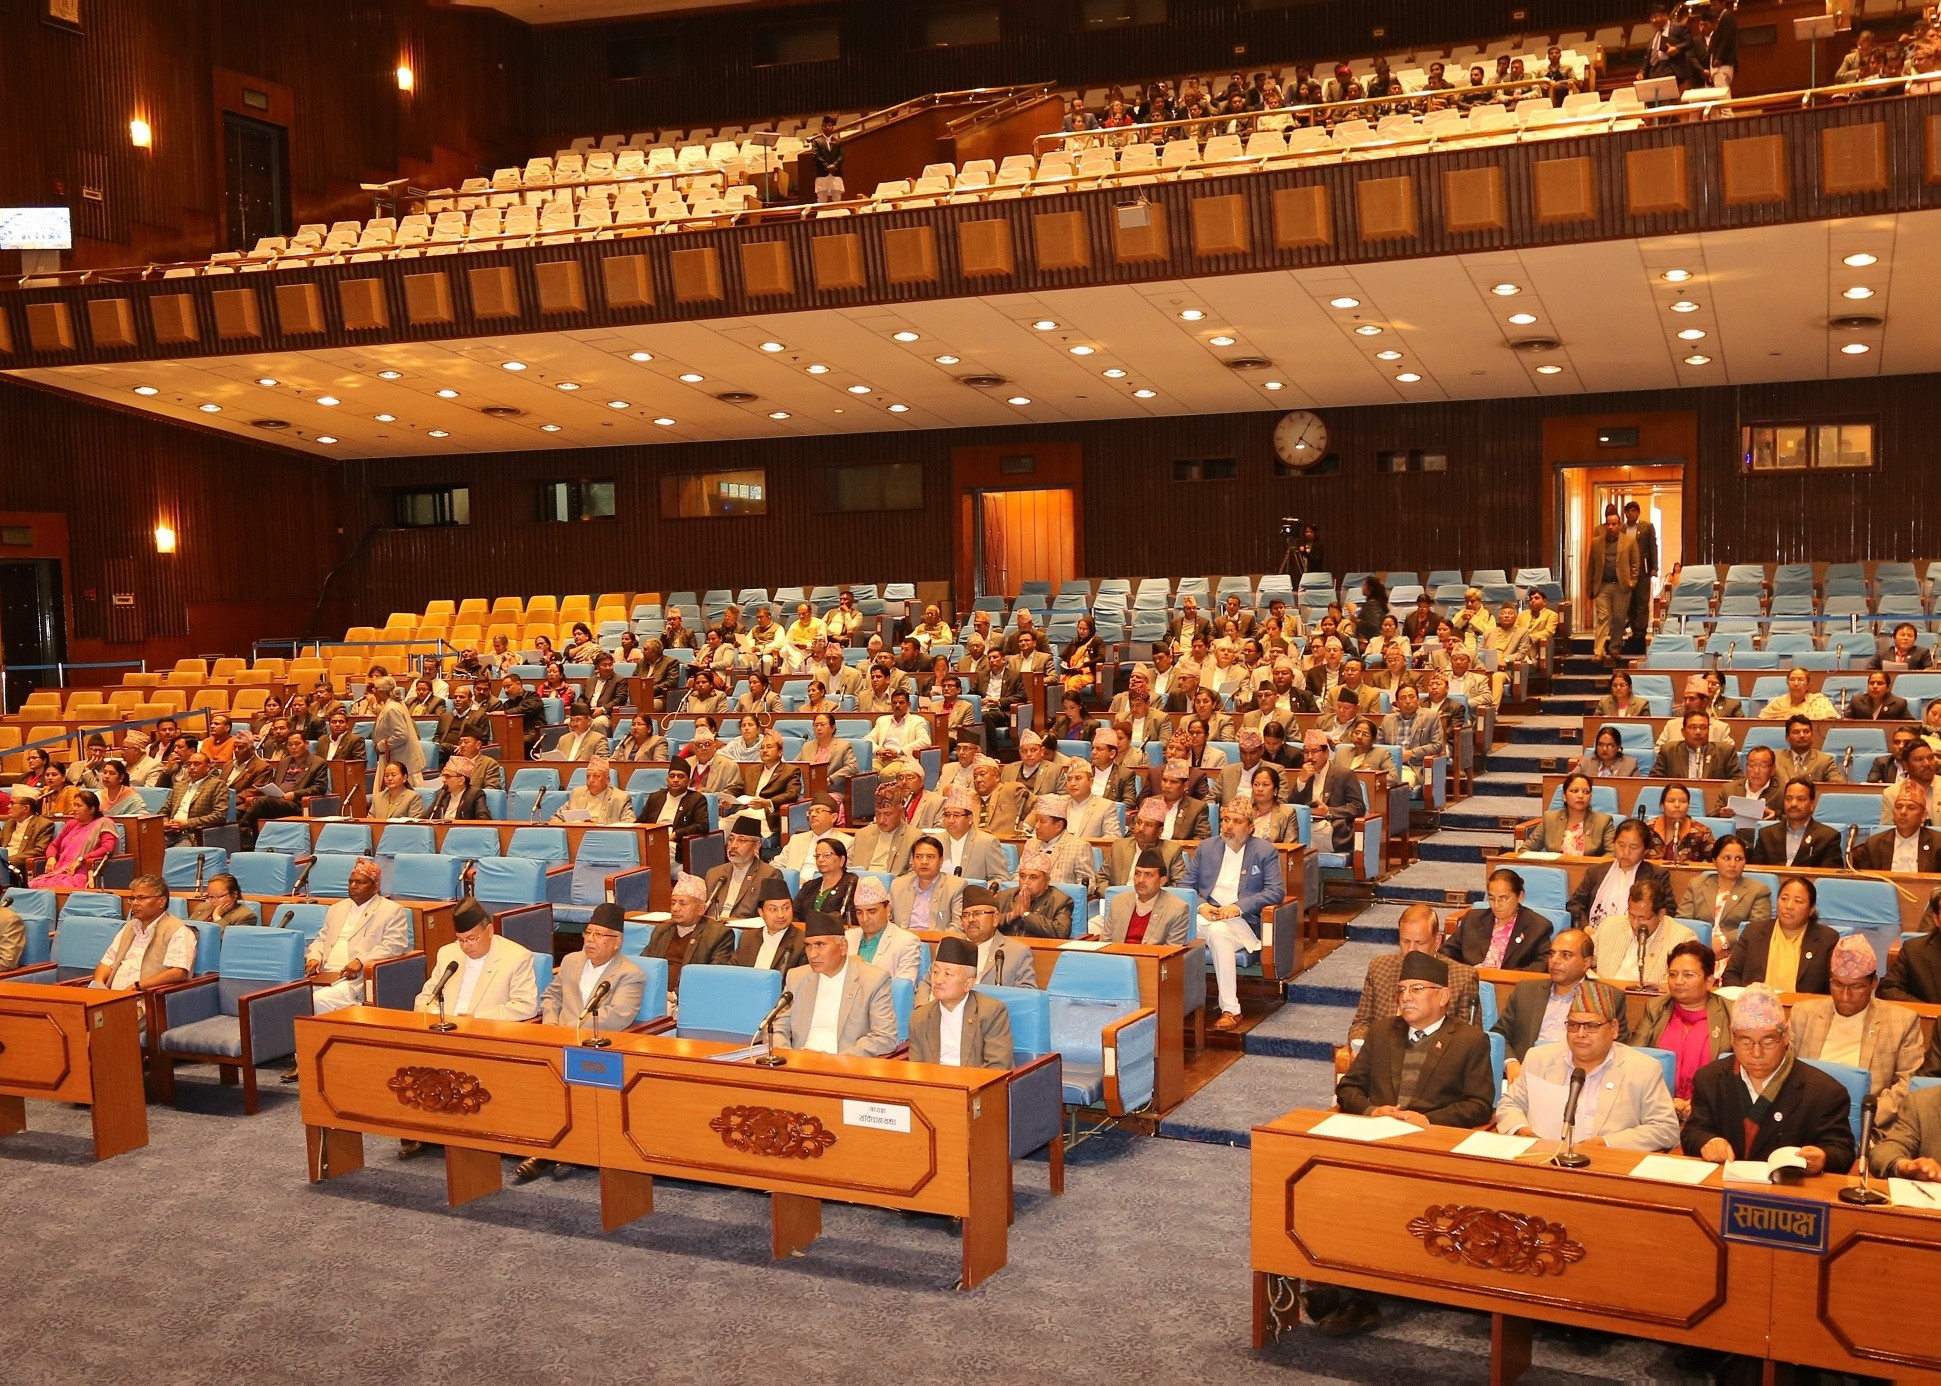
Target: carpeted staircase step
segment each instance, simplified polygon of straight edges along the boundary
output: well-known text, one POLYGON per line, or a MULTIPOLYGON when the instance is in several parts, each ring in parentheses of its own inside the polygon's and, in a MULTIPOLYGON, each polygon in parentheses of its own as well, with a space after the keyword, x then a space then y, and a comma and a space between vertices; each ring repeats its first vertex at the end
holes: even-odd
POLYGON ((1530 715, 1518 718, 1514 725, 1504 729, 1505 739, 1513 743, 1535 745, 1563 745, 1576 740, 1582 734, 1582 717, 1543 715, 1530 715))
POLYGON ((1406 906, 1394 903, 1386 903, 1378 900, 1359 913, 1346 927, 1346 938, 1351 943, 1362 942, 1379 944, 1385 947, 1395 946, 1397 920, 1406 906))
POLYGON ((1382 880, 1378 888, 1380 898, 1387 901, 1426 902, 1441 908, 1451 892, 1458 892, 1466 898, 1481 892, 1484 874, 1479 863, 1463 863, 1440 861, 1418 861, 1382 880))
POLYGON ((1494 852, 1507 849, 1512 845, 1513 837, 1510 833, 1450 829, 1446 828, 1414 843, 1417 856, 1422 861, 1452 862, 1480 865, 1494 852))
POLYGON ((1513 793, 1480 794, 1452 803, 1442 815, 1440 827, 1447 829, 1505 831, 1504 821, 1518 822, 1535 816, 1536 801, 1520 790, 1513 793))
POLYGON ((1318 965, 1304 972, 1285 986, 1286 999, 1292 1006, 1351 1008, 1357 1003, 1369 960, 1393 948, 1392 936, 1388 943, 1351 941, 1340 946, 1318 965))
POLYGON ((1291 1058, 1331 1060, 1334 1047, 1343 1041, 1354 1005, 1351 1000, 1347 1005, 1333 1004, 1286 1005, 1254 1026, 1244 1036, 1243 1046, 1246 1053, 1291 1058))

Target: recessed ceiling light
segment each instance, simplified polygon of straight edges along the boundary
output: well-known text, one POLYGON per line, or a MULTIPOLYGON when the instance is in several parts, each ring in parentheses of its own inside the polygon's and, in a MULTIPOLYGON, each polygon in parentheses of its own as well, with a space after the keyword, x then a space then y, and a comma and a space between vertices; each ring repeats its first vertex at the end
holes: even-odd
POLYGON ((513 372, 524 371, 527 367, 525 362, 514 360, 509 360, 502 363, 502 369, 513 372))
POLYGON ((133 388, 134 392, 143 396, 156 396, 159 392, 158 388, 150 385, 140 385, 133 388))
POLYGON ((260 386, 268 388, 273 388, 279 384, 278 380, 272 377, 258 377, 256 383, 260 386))
POLYGON ((1670 305, 1673 312, 1688 313, 1698 311, 1699 304, 1689 300, 1680 300, 1670 305))
POLYGON ((1182 321, 1195 322, 1202 320, 1205 315, 1204 310, 1194 309, 1187 309, 1179 312, 1178 316, 1182 321))
POLYGON ((445 399, 451 399, 456 398, 460 395, 457 390, 449 388, 444 388, 436 391, 437 397, 445 399))
POLYGON ((556 384, 556 388, 562 391, 571 392, 579 390, 581 387, 577 382, 569 381, 561 381, 556 384))
POLYGON ((960 360, 959 356, 948 354, 940 355, 935 358, 936 362, 947 366, 958 364, 960 360))
POLYGON ((1546 364, 1536 367, 1537 373, 1547 375, 1554 375, 1562 372, 1563 367, 1553 364, 1546 364))
POLYGON ((541 431, 545 431, 551 433, 555 433, 561 430, 561 426, 555 423, 548 423, 540 425, 541 431))
MULTIPOLYGON (((1853 342, 1843 345, 1840 349, 1843 354, 1856 355, 1867 353, 1871 348, 1865 343, 1853 342)), ((205 410, 210 407, 205 405, 205 410)))
POLYGON ((1412 372, 1404 372, 1399 374, 1394 378, 1403 383, 1414 383, 1420 380, 1419 374, 1412 372))
POLYGON ((1875 290, 1866 286, 1853 286, 1843 291, 1843 297, 1850 300, 1862 300, 1869 299, 1874 296, 1875 290))
POLYGON ((630 407, 629 402, 621 399, 616 399, 608 401, 608 407, 617 410, 623 410, 630 407))
POLYGON ((1350 309, 1360 306, 1360 300, 1350 296, 1339 296, 1329 300, 1330 306, 1339 309, 1350 309))
POLYGON ((1362 324, 1355 329, 1356 335, 1370 336, 1381 335, 1384 329, 1376 324, 1362 324))
POLYGON ((1123 379, 1129 373, 1123 368, 1114 367, 1103 370, 1104 377, 1110 379, 1123 379))
POLYGON ((898 413, 908 412, 909 408, 908 404, 899 403, 895 403, 888 406, 889 412, 898 413))
POLYGON ((1678 339, 1686 341, 1695 341, 1704 339, 1707 334, 1701 329, 1684 329, 1677 333, 1678 339))
POLYGON ((871 387, 865 384, 858 384, 847 387, 848 392, 855 395, 865 395, 871 392, 871 387))
POLYGON ((428 437, 439 439, 447 438, 451 435, 447 430, 437 429, 429 430, 428 437))
POLYGON ((671 417, 656 417, 653 421, 656 425, 664 427, 670 427, 674 425, 676 421, 671 417))
POLYGON ((1401 359, 1403 352, 1393 349, 1386 349, 1376 354, 1378 359, 1385 361, 1392 361, 1401 359))
POLYGON ((827 373, 830 368, 825 364, 817 363, 809 365, 806 369, 808 373, 819 375, 827 373))
POLYGON ((1860 252, 1843 257, 1843 264, 1849 267, 1858 268, 1870 266, 1878 262, 1878 257, 1868 253, 1860 252))
POLYGON ((1524 311, 1510 315, 1507 319, 1510 323, 1521 326, 1525 326, 1535 323, 1537 319, 1536 315, 1524 311))
POLYGON ((1007 402, 1015 406, 1021 406, 1028 405, 1032 402, 1030 398, 1022 395, 1016 395, 1009 398, 1007 402))
POLYGON ((316 403, 321 406, 332 407, 339 405, 340 401, 337 397, 330 395, 321 395, 316 398, 316 403))
POLYGON ((1043 331, 1057 330, 1058 324, 1053 320, 1046 318, 1037 320, 1031 324, 1034 330, 1043 331))
POLYGON ((380 413, 375 416, 376 421, 383 423, 390 423, 395 422, 395 416, 389 413, 380 413))
POLYGON ((654 359, 651 353, 644 351, 634 351, 629 354, 629 359, 635 362, 649 362, 654 359))
POLYGON ((202 412, 213 414, 214 413, 222 412, 222 406, 215 403, 205 403, 199 406, 202 412))
POLYGON ((1276 380, 1264 381, 1264 388, 1270 391, 1277 391, 1284 388, 1284 382, 1276 380))
POLYGON ((1494 285, 1491 290, 1492 294, 1504 297, 1513 296, 1521 292, 1520 285, 1505 282, 1494 285))
POLYGON ((760 344, 760 349, 765 352, 770 353, 779 353, 786 349, 782 343, 775 341, 766 341, 760 344))
POLYGON ((1676 283, 1682 283, 1690 280, 1693 276, 1691 271, 1679 267, 1665 271, 1661 277, 1667 282, 1676 283))
POLYGON ((1133 391, 1135 398, 1148 399, 1155 397, 1157 392, 1149 388, 1143 388, 1133 391))
POLYGON ((1711 359, 1709 356, 1695 353, 1684 358, 1685 363, 1689 365, 1700 366, 1710 363, 1711 359))
POLYGON ((892 334, 893 340, 907 343, 919 340, 919 334, 913 331, 903 330, 892 334))
POLYGON ((792 416, 786 411, 780 410, 770 411, 768 417, 775 420, 784 420, 792 416))
POLYGON ((1234 345, 1236 339, 1229 335, 1221 334, 1223 335, 1217 335, 1209 339, 1211 344, 1217 347, 1225 347, 1234 345))
POLYGON ((388 369, 378 372, 379 378, 386 380, 396 380, 401 378, 402 373, 395 370, 388 369))
POLYGON ((692 372, 684 372, 677 377, 682 381, 688 383, 699 383, 704 380, 704 376, 698 373, 692 372))
POLYGON ((336 437, 329 435, 319 435, 316 440, 319 444, 331 445, 339 442, 336 437))
POLYGON ((1081 357, 1089 356, 1095 353, 1095 349, 1091 346, 1082 344, 1073 346, 1068 349, 1070 354, 1081 357))

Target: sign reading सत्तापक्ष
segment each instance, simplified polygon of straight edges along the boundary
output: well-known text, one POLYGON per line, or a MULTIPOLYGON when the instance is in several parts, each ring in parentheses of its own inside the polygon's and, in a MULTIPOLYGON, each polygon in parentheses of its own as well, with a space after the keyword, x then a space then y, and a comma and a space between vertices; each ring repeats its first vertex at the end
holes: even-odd
POLYGON ((1824 1256, 1828 1248, 1829 1230, 1828 1206, 1817 1202, 1729 1190, 1724 1193, 1720 1228, 1725 1239, 1824 1256))

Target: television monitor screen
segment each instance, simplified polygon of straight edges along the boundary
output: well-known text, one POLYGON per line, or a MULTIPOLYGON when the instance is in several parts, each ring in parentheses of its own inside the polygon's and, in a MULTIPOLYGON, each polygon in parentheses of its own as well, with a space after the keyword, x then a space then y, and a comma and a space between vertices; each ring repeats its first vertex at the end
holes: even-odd
POLYGON ((68 207, 0 207, 0 250, 66 250, 72 248, 71 214, 68 207))

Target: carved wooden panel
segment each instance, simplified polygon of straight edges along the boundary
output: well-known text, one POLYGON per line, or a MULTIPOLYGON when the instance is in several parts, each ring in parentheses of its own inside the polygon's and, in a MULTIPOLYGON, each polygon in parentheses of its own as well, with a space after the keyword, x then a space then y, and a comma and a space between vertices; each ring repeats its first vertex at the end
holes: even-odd
MULTIPOLYGON (((466 281, 472 285, 472 317, 477 318, 514 318, 525 311, 518 300, 518 278, 509 264, 489 264, 466 272, 466 281)), ((408 302, 411 296, 411 281, 418 277, 411 273, 403 282, 408 302)), ((417 306, 411 307, 411 320, 417 323, 417 306)), ((450 295, 446 294, 446 312, 450 306, 450 295)))
POLYGON ((957 228, 960 272, 965 276, 975 278, 1012 275, 1016 273, 1015 257, 1010 223, 1002 218, 961 222, 957 228))
POLYGON ((783 240, 745 241, 740 248, 743 283, 747 293, 752 296, 793 295, 796 289, 788 244, 783 240))
POLYGON ((1625 156, 1627 211, 1631 216, 1690 211, 1691 205, 1687 153, 1684 144, 1667 144, 1660 147, 1628 150, 1625 156))
POLYGON ((376 278, 360 278, 340 281, 338 287, 344 327, 348 330, 366 330, 389 327, 389 315, 382 281, 376 278))
POLYGON ((580 263, 575 259, 540 261, 534 267, 535 284, 540 311, 546 314, 586 312, 587 300, 580 263))
POLYGON ((394 1036, 367 1038, 332 1034, 324 1040, 317 1055, 315 1092, 306 1092, 306 1120, 311 1120, 310 1099, 321 1106, 321 1125, 421 1134, 428 1139, 469 1137, 479 1143, 506 1144, 542 1151, 557 1146, 573 1128, 569 1091, 560 1072, 557 1048, 546 1057, 498 1048, 466 1053, 462 1035, 425 1037, 445 1044, 394 1036))
POLYGON ((1409 1234, 1421 1240, 1427 1254, 1455 1263, 1513 1274, 1560 1276, 1573 1263, 1584 1258, 1585 1247, 1570 1238, 1566 1226, 1512 1211, 1473 1205, 1433 1205, 1408 1223, 1409 1234))
POLYGON ((1307 186, 1275 190, 1272 200, 1276 247, 1284 250, 1333 245, 1332 213, 1328 188, 1320 183, 1307 186))
POLYGON ((1885 123, 1876 122, 1860 125, 1831 127, 1821 131, 1822 187, 1824 192, 1834 195, 1884 191, 1888 185, 1887 136, 1885 123))
POLYGON ((818 291, 856 290, 866 286, 867 280, 863 260, 860 236, 854 233, 817 235, 811 242, 813 270, 818 291))
POLYGON ((1202 257, 1251 253, 1251 231, 1247 200, 1238 193, 1194 198, 1191 204, 1192 226, 1195 254, 1202 257))
POLYGON ((891 228, 883 233, 883 243, 887 278, 894 284, 932 283, 940 278, 936 228, 928 225, 891 228))
POLYGON ((1545 225, 1594 220, 1597 214, 1593 162, 1589 157, 1537 161, 1532 167, 1532 187, 1538 224, 1545 225))
POLYGON ((1443 176, 1443 206, 1445 228, 1451 232, 1503 231, 1507 228, 1501 167, 1492 165, 1485 167, 1449 170, 1443 176))
POLYGON ((644 255, 606 256, 601 262, 605 297, 609 307, 619 309, 651 307, 655 302, 650 266, 644 255))
MULTIPOLYGON (((407 317, 414 324, 444 324, 454 321, 452 290, 449 276, 442 271, 403 275, 403 284, 407 317)), ((474 315, 480 317, 516 316, 520 310, 512 271, 507 267, 495 266, 470 269, 468 280, 472 295, 474 315)))
POLYGON ((1355 186, 1360 236, 1364 241, 1415 237, 1419 228, 1414 183, 1410 177, 1360 179, 1355 186))
MULTIPOLYGON (((0 1002, 0 1091, 18 1095, 54 1095, 74 1076, 82 1079, 85 1088, 85 1059, 74 1052, 71 1045, 85 1042, 85 1036, 70 1037, 53 1014, 34 1011, 29 1003, 0 1002)), ((72 1012, 77 1019, 85 1014, 76 1007, 72 1012)))
POLYGON ((1722 188, 1724 203, 1731 206, 1785 201, 1789 195, 1786 142, 1783 136, 1774 134, 1725 140, 1721 142, 1722 188))
MULTIPOLYGON (((194 298, 188 294, 157 294, 148 303, 152 328, 157 341, 166 344, 192 343, 199 340, 199 329, 194 298)), ((4 320, 0 318, 0 330, 4 330, 4 320)))
POLYGON ((400 1066, 387 1085, 402 1105, 433 1113, 447 1115, 475 1115, 492 1100, 492 1095, 475 1075, 457 1069, 416 1065, 400 1066))
POLYGON ((122 298, 97 298, 88 300, 87 307, 92 343, 98 348, 129 348, 137 344, 132 306, 129 300, 122 298))
POLYGON ((278 283, 274 289, 279 325, 285 334, 307 334, 323 332, 326 326, 319 285, 313 282, 278 283))
POLYGON ((712 245, 697 248, 673 251, 669 257, 676 300, 683 303, 714 301, 724 298, 725 294, 719 251, 712 245))
POLYGON ((736 1105, 723 1107, 719 1115, 709 1122, 709 1128, 720 1135, 723 1144, 732 1150, 783 1159, 818 1159, 839 1139, 817 1116, 765 1106, 736 1105))
POLYGON ((1041 271, 1089 268, 1091 264, 1091 248, 1083 213, 1076 211, 1036 213, 1033 220, 1037 265, 1041 271))
POLYGON ((42 302, 29 304, 27 310, 29 340, 35 351, 71 351, 76 343, 71 313, 67 302, 42 302))
POLYGON ((219 337, 225 339, 260 337, 262 333, 261 312, 258 296, 254 289, 213 290, 211 297, 219 337))
MULTIPOLYGON (((1840 1241, 1818 1265, 1818 1320, 1849 1354, 1863 1360, 1916 1368, 1927 1373, 1941 1373, 1941 1346, 1932 1329, 1931 1287, 1934 1275, 1941 1272, 1941 1243, 1935 1242, 1933 1220, 1906 1218, 1887 1222, 1881 1232, 1858 1232, 1840 1241)), ((1848 1227, 1859 1219, 1847 1217, 1841 1220, 1848 1227)))

